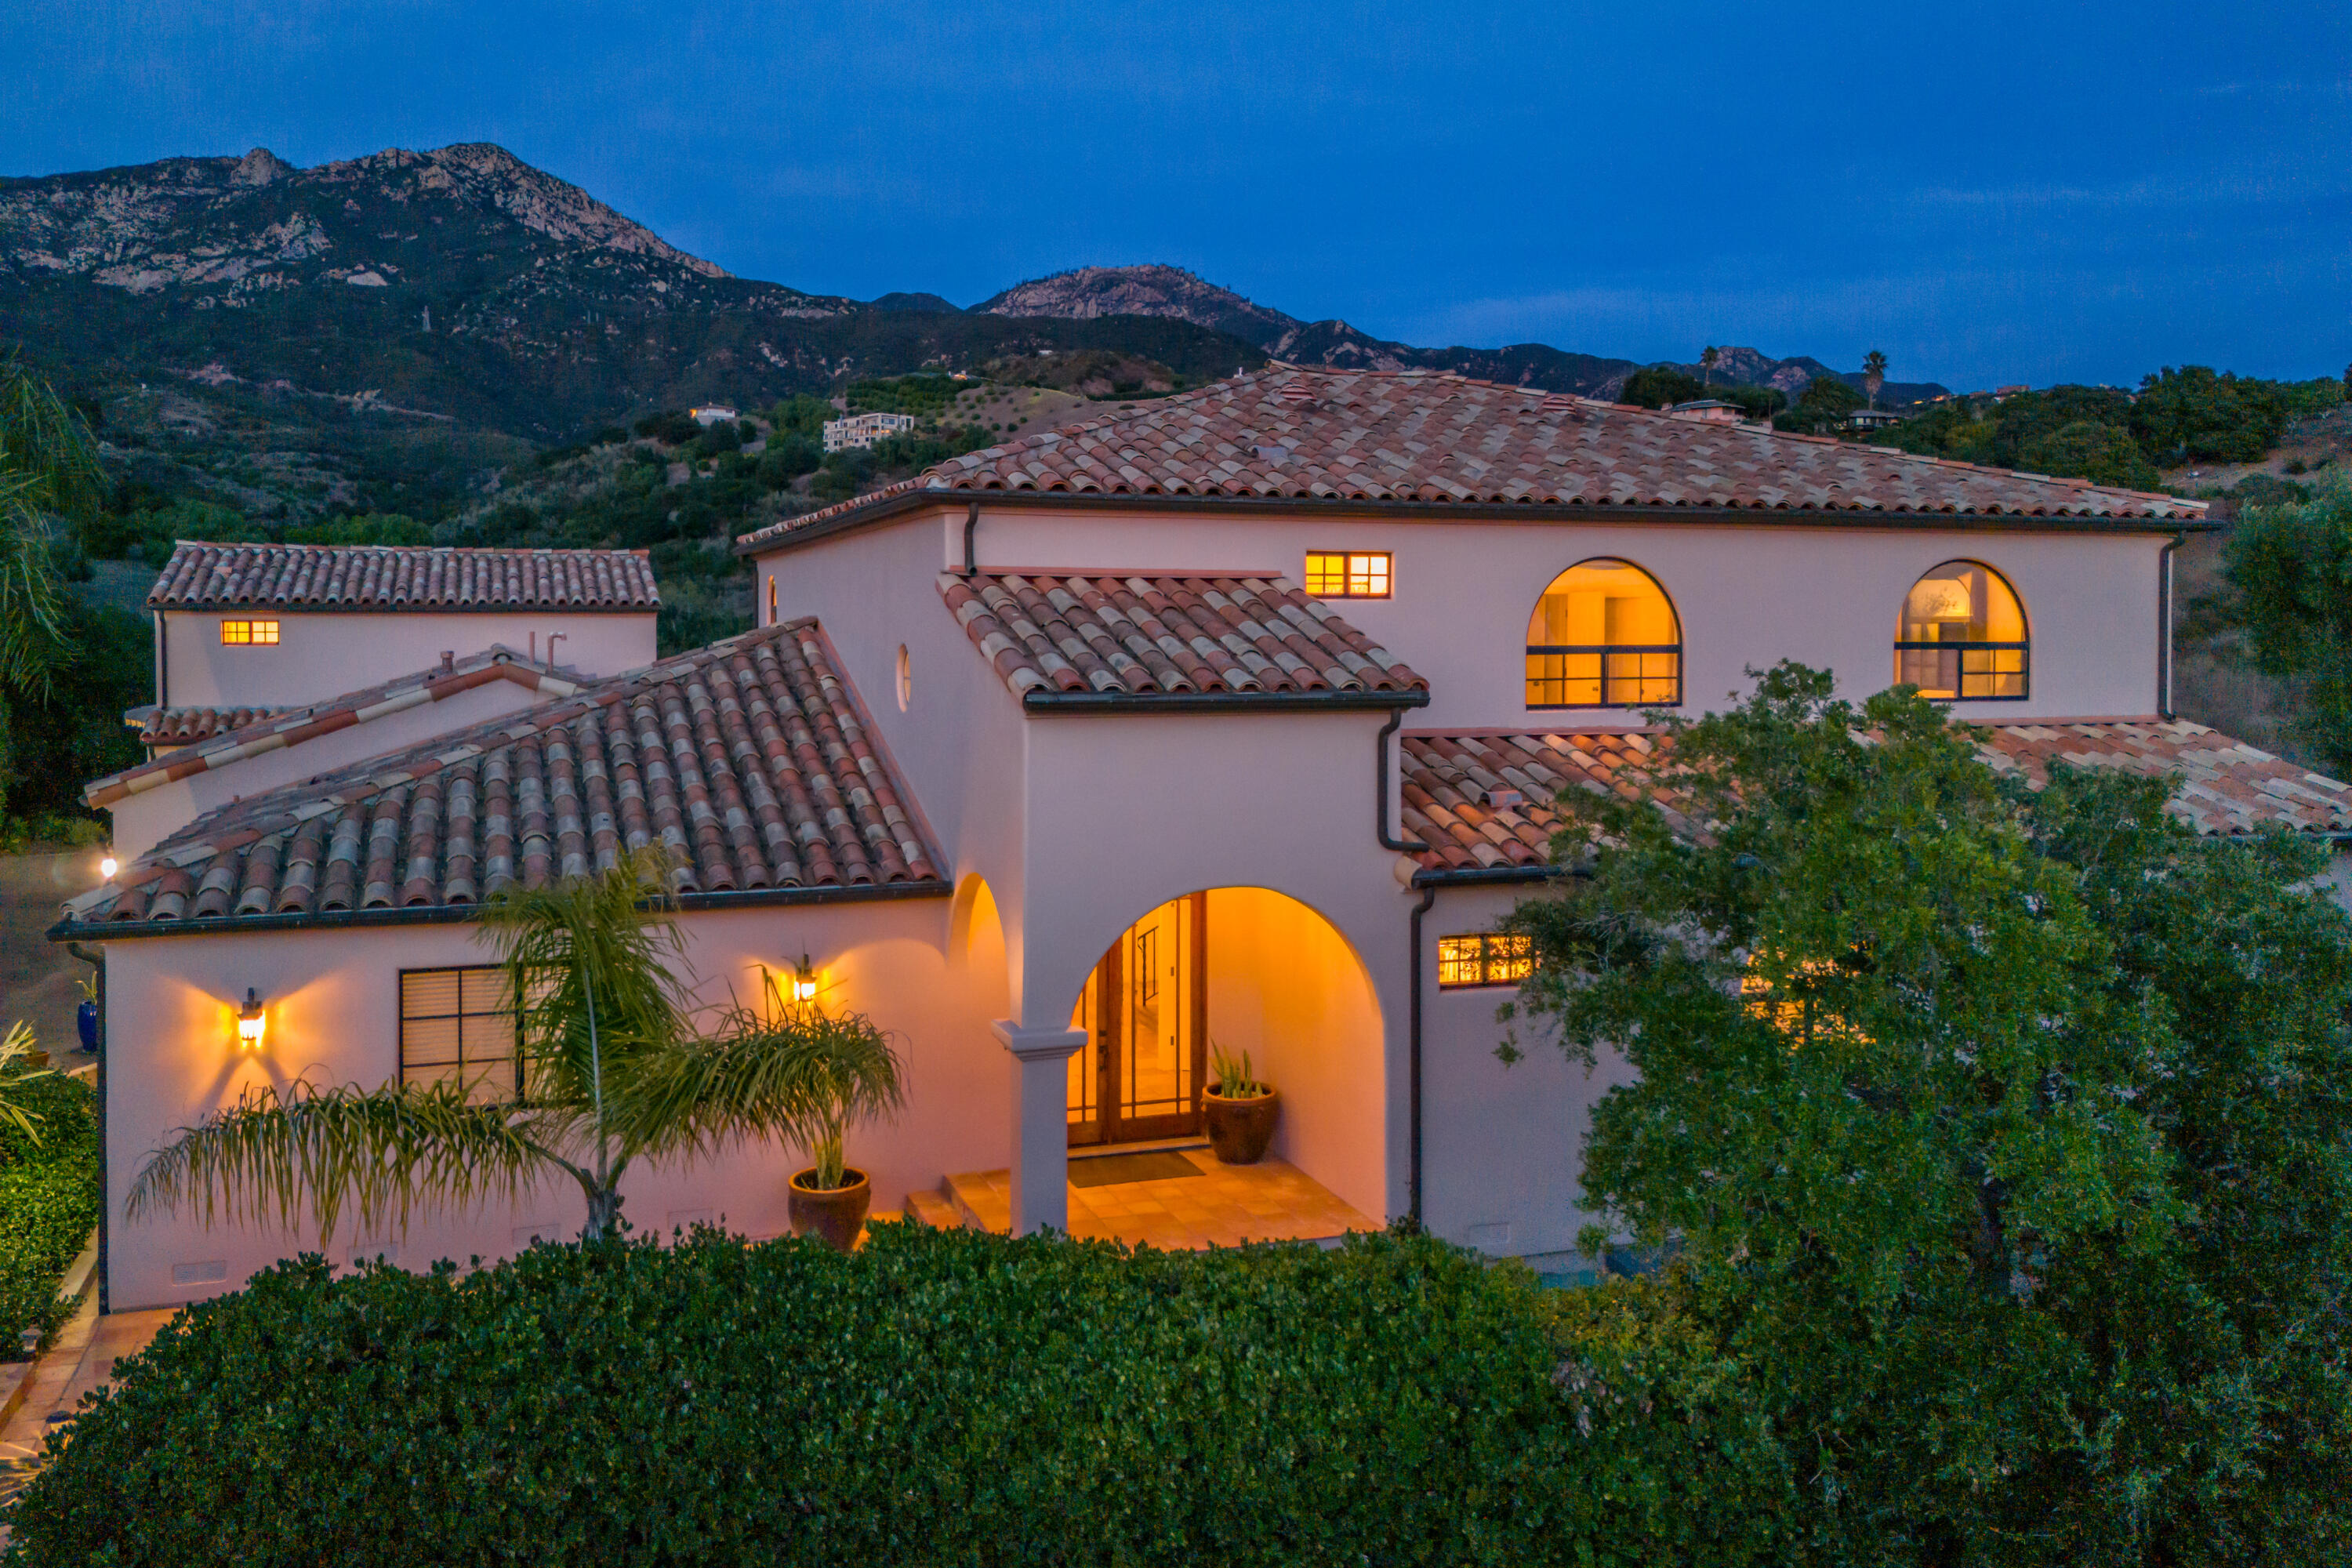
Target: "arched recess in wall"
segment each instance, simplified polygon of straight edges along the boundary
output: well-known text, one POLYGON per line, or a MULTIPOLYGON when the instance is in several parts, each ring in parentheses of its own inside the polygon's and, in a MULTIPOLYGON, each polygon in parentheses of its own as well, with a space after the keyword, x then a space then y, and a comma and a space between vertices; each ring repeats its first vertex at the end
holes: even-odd
POLYGON ((1202 889, 1152 907, 1108 940, 1072 1000, 1068 1026, 1086 1031, 1091 1043, 1071 1058, 1065 1112, 1074 1147, 1197 1135, 1201 1093, 1209 1080, 1212 1048, 1237 1058, 1247 1051, 1252 1068, 1283 1096, 1274 1152, 1374 1219, 1385 1212, 1387 1072, 1384 1015, 1370 972, 1346 936, 1318 910, 1285 893, 1256 886, 1202 889))
POLYGON ((1006 936, 996 900, 984 877, 970 872, 960 881, 951 905, 949 946, 950 965, 984 993, 978 999, 982 1008, 992 1008, 989 1016, 1002 1016, 1009 1008, 1011 973, 1006 936))
POLYGON ((1594 558, 1562 571, 1545 590, 1531 616, 1527 637, 1526 703, 1529 709, 1587 709, 1678 705, 1682 698, 1682 633, 1678 615, 1660 584, 1641 567, 1617 558, 1594 558))
POLYGON ((2024 700, 2030 693, 2031 637, 2021 604, 2012 586, 1999 572, 1980 562, 1956 560, 1941 563, 1921 576, 1909 590, 1899 611, 1894 658, 1895 683, 1916 685, 1922 696, 1937 700, 2024 700))

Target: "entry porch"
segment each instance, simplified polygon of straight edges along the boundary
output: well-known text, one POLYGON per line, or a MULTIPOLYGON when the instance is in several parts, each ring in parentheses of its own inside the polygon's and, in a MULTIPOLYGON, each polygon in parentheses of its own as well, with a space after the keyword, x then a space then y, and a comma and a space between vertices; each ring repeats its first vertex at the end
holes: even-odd
MULTIPOLYGON (((1350 1231, 1380 1229, 1380 1221, 1360 1212, 1297 1168, 1272 1155, 1252 1165, 1223 1165, 1203 1144, 1071 1155, 1066 1191, 1068 1234, 1174 1251, 1269 1241, 1332 1241, 1350 1231)), ((1013 1223, 1013 1172, 1008 1169, 958 1173, 946 1178, 937 1192, 909 1194, 908 1215, 943 1228, 961 1226, 1009 1234, 1013 1223)))

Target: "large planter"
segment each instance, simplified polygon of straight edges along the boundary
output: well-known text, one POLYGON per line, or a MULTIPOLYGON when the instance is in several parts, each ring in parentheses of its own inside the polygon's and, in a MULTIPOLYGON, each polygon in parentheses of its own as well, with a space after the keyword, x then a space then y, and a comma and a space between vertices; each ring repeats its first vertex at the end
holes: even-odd
POLYGON ((1203 1096, 1205 1127, 1216 1160, 1226 1164, 1255 1164, 1264 1157, 1277 1122, 1279 1104, 1278 1091, 1270 1090, 1257 1097, 1229 1099, 1212 1092, 1203 1096))
POLYGON ((791 1226, 795 1236, 817 1236, 835 1249, 846 1253, 856 1247, 870 1205, 872 1189, 866 1173, 845 1167, 845 1185, 836 1189, 821 1189, 813 1185, 818 1173, 813 1166, 792 1176, 789 1187, 788 1209, 791 1226))
POLYGON ((79 1005, 77 1015, 77 1028, 82 1049, 86 1052, 96 1052, 98 1045, 98 1009, 95 1002, 86 1000, 79 1005))

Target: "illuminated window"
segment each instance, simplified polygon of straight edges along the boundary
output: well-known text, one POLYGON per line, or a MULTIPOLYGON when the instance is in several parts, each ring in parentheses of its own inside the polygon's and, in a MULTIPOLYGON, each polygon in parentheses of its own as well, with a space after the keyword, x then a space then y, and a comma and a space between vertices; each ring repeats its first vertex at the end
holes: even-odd
POLYGON ((466 1084, 470 1100, 483 1104, 518 1099, 521 1047, 520 1024, 502 966, 471 966, 401 971, 400 1072, 403 1083, 424 1084, 452 1080, 466 1084))
POLYGON ((1679 704, 1681 648, 1678 618, 1663 591, 1645 572, 1623 561, 1601 559, 1585 562, 1559 575, 1546 590, 1530 619, 1527 646, 1527 705, 1531 708, 1596 708, 1679 704))
POLYGON ((224 646, 274 646, 279 642, 279 622, 275 619, 248 620, 245 619, 226 619, 220 625, 221 641, 224 646))
POLYGON ((1899 616, 1895 655, 1895 682, 1916 686, 1923 697, 1942 700, 2021 700, 2029 696, 2029 636, 2019 600, 2006 581, 1990 568, 1976 563, 1955 560, 1934 568, 1909 589, 1899 616))
POLYGON ((1391 554, 1385 552, 1309 552, 1306 557, 1306 586, 1309 595, 1325 598, 1390 598, 1392 581, 1391 554))
POLYGON ((772 626, 778 623, 779 617, 777 581, 772 573, 768 577, 766 584, 767 612, 767 624, 772 626))
POLYGON ((1530 937, 1523 934, 1479 933, 1439 938, 1439 985, 1447 988, 1516 984, 1532 973, 1535 965, 1530 937))

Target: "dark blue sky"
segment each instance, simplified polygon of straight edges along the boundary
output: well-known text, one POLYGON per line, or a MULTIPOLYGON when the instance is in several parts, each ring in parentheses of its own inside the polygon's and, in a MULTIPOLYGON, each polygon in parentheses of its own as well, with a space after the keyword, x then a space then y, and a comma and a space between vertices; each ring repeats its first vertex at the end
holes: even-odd
POLYGON ((1689 359, 1708 341, 1815 354, 1843 368, 1883 347, 1898 380, 2129 382, 2159 363, 2201 363, 2274 376, 2338 374, 2352 356, 2352 6, 2344 0, 1931 5, 1585 5, 946 4, 568 5, 17 0, 0 9, 0 58, 9 61, 0 171, 29 174, 265 146, 302 165, 394 146, 494 140, 737 273, 854 297, 928 289, 966 304, 1021 279, 1086 262, 1172 261, 1280 309, 1421 343, 1541 341, 1590 353, 1689 359))

